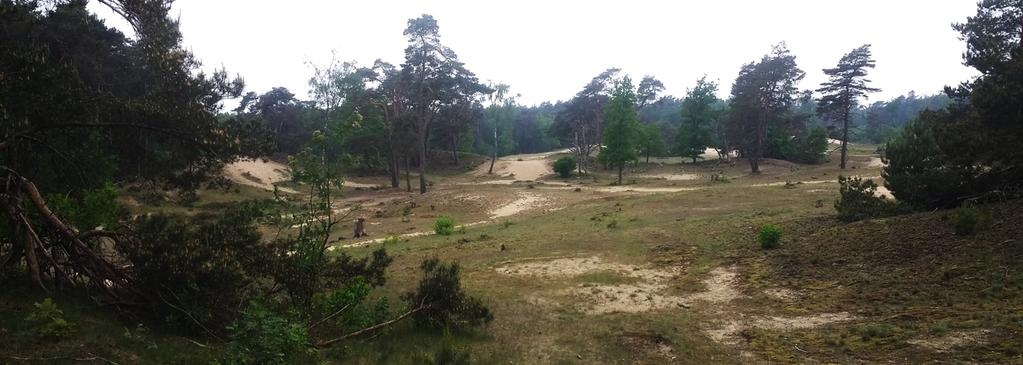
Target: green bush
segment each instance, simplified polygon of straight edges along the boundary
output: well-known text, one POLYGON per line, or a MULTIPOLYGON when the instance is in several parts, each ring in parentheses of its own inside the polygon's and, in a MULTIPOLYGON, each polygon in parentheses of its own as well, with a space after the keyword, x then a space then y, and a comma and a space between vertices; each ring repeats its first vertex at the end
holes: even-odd
POLYGON ((225 354, 225 363, 230 365, 239 364, 286 364, 295 363, 298 357, 304 354, 309 345, 309 339, 306 327, 302 324, 276 314, 253 302, 244 312, 239 320, 233 325, 228 327, 234 334, 225 354))
POLYGON ((573 172, 577 168, 577 163, 573 157, 562 157, 554 162, 553 166, 553 170, 558 173, 561 178, 566 178, 571 177, 573 172))
POLYGON ((986 213, 975 207, 961 207, 952 212, 948 217, 956 235, 965 236, 975 234, 986 226, 990 218, 986 213))
POLYGON ((778 247, 783 233, 780 226, 773 224, 765 224, 758 230, 757 238, 763 249, 772 249, 778 247))
POLYGON ((400 241, 399 237, 395 235, 390 235, 385 238, 382 243, 385 246, 393 245, 399 243, 400 241))
POLYGON ((73 327, 73 324, 65 319, 62 312, 52 300, 51 298, 46 298, 41 302, 34 303, 35 309, 28 315, 26 319, 31 325, 32 332, 38 337, 53 339, 61 338, 69 334, 73 327))
POLYGON ((904 210, 899 203, 880 197, 876 196, 877 186, 871 179, 863 180, 857 177, 850 177, 839 176, 840 190, 840 198, 834 204, 839 219, 845 222, 851 222, 866 219, 887 217, 899 214, 904 210))
POLYGON ((492 313, 479 299, 466 294, 460 284, 460 268, 456 263, 445 264, 434 258, 422 261, 421 269, 423 273, 423 277, 415 291, 406 293, 402 297, 410 309, 420 308, 413 317, 415 322, 422 326, 441 328, 448 328, 464 324, 474 326, 489 323, 493 318, 492 313))
POLYGON ((434 232, 438 235, 450 235, 454 233, 455 227, 455 222, 453 218, 445 216, 437 218, 435 222, 434 228, 434 232))

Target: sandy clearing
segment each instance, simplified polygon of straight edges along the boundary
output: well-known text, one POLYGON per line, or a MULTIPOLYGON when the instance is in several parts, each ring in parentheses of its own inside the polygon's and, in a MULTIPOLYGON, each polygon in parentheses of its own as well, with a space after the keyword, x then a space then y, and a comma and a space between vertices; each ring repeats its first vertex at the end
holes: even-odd
MULTIPOLYGON (((827 313, 790 317, 749 315, 729 304, 734 300, 743 297, 735 287, 738 276, 735 267, 720 267, 710 271, 710 277, 703 281, 707 288, 704 292, 693 294, 684 299, 701 301, 707 304, 704 309, 722 319, 702 329, 704 333, 710 338, 718 343, 735 345, 739 343, 739 333, 748 328, 760 328, 778 330, 810 329, 833 323, 853 320, 857 317, 845 312, 827 313)), ((782 294, 788 299, 795 295, 788 289, 769 289, 764 292, 772 290, 782 294)))
POLYGON ((544 261, 536 260, 501 266, 495 269, 498 273, 510 276, 522 276, 548 279, 559 278, 572 278, 588 273, 609 271, 623 276, 641 280, 641 282, 629 284, 599 284, 587 283, 574 287, 550 292, 543 295, 538 293, 529 297, 530 302, 537 305, 552 306, 558 302, 551 297, 571 298, 570 302, 581 311, 593 315, 616 313, 635 313, 670 308, 684 307, 683 298, 664 294, 668 289, 668 283, 678 273, 669 269, 658 269, 603 261, 599 256, 574 258, 557 258, 544 261))
MULTIPOLYGON (((231 180, 236 183, 272 191, 276 183, 287 181, 290 179, 290 171, 289 167, 283 164, 269 160, 261 159, 250 160, 248 159, 242 159, 224 166, 224 174, 231 180)), ((278 187, 280 191, 294 194, 299 192, 292 189, 278 187)))
MULTIPOLYGON (((474 175, 482 177, 485 176, 496 176, 510 178, 521 181, 534 181, 553 173, 547 158, 555 154, 570 152, 568 149, 554 151, 534 154, 525 154, 513 155, 501 157, 495 162, 493 174, 488 174, 490 166, 490 160, 486 161, 476 168, 474 175)), ((501 181, 506 181, 509 179, 504 179, 501 181)))
POLYGON ((982 344, 986 342, 985 338, 990 331, 981 329, 983 330, 965 331, 958 331, 949 333, 944 336, 931 338, 907 340, 907 343, 930 349, 936 352, 943 353, 952 351, 956 347, 973 344, 982 344))
POLYGON ((514 215, 530 209, 540 208, 548 202, 547 198, 537 194, 527 193, 518 193, 518 198, 515 200, 507 204, 490 211, 489 214, 492 219, 502 218, 514 215))
POLYGON ((710 272, 711 276, 703 281, 707 289, 703 292, 693 294, 687 297, 689 300, 702 301, 713 303, 726 303, 731 301, 740 297, 740 294, 733 286, 737 276, 734 266, 727 268, 716 268, 710 272))

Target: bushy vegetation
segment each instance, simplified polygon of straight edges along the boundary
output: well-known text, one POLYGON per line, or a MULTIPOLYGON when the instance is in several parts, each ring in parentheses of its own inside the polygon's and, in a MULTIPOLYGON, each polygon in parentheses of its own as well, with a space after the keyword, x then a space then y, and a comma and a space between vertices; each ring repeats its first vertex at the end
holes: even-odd
POLYGON ((290 364, 300 360, 300 356, 308 356, 307 351, 310 345, 309 336, 304 325, 278 315, 257 304, 252 303, 245 309, 240 319, 228 328, 232 333, 232 340, 226 351, 224 361, 225 365, 274 364, 290 364))
POLYGON ((493 315, 480 299, 470 296, 462 290, 460 280, 460 268, 456 263, 446 264, 434 258, 423 261, 420 267, 423 273, 423 278, 419 283, 416 290, 405 294, 403 298, 413 314, 416 323, 424 326, 436 328, 483 325, 493 320, 493 315))
POLYGON ((563 157, 556 160, 553 164, 553 170, 562 178, 567 178, 571 177, 577 166, 576 161, 573 157, 563 157))
POLYGON ((455 232, 455 220, 451 217, 444 216, 436 218, 434 225, 434 230, 435 234, 440 235, 450 235, 455 232))
POLYGON ((764 224, 759 229, 757 235, 757 239, 763 249, 773 249, 779 246, 783 233, 782 228, 775 224, 764 224))
POLYGON ((887 217, 898 214, 906 210, 898 203, 877 195, 878 186, 870 179, 864 180, 858 177, 851 177, 839 176, 840 197, 834 204, 839 219, 846 222, 851 222, 867 219, 887 217))
POLYGON ((58 339, 67 336, 74 327, 74 324, 65 319, 63 311, 58 308, 51 298, 46 298, 41 302, 33 303, 33 308, 25 320, 31 324, 32 331, 36 337, 43 339, 58 339))
POLYGON ((970 206, 963 206, 952 211, 947 218, 956 235, 965 236, 973 235, 977 233, 990 223, 990 216, 984 211, 979 208, 970 206))

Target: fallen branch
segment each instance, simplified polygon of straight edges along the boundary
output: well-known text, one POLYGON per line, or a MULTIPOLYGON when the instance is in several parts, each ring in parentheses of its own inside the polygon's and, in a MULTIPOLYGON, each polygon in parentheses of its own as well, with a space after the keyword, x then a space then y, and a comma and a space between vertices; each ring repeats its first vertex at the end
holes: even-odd
POLYGON ((416 313, 429 307, 428 305, 422 305, 405 313, 391 320, 387 321, 359 330, 349 333, 339 337, 314 344, 315 347, 320 348, 328 347, 336 343, 344 340, 353 337, 382 328, 386 327, 401 321, 416 313))

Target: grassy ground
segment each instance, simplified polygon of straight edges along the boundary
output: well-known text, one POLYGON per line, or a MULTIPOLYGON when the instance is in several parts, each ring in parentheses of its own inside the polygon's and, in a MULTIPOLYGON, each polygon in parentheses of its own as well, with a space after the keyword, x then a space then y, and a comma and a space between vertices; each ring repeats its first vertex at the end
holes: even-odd
MULTIPOLYGON (((363 205, 358 214, 369 217, 371 238, 428 230, 437 216, 452 216, 460 223, 489 221, 450 236, 432 235, 402 239, 385 247, 395 256, 385 289, 375 293, 399 304, 399 295, 417 284, 419 263, 430 256, 458 262, 463 267, 463 285, 493 309, 495 320, 484 330, 448 333, 420 332, 402 324, 370 338, 361 338, 321 354, 328 363, 420 363, 416 356, 433 352, 442 341, 469 352, 477 363, 745 363, 763 361, 786 363, 1022 362, 1023 300, 1019 297, 1021 279, 1020 202, 987 206, 993 223, 977 236, 954 236, 941 211, 849 224, 833 219, 838 175, 880 176, 880 168, 872 163, 874 146, 852 146, 850 170, 839 171, 835 162, 811 166, 765 160, 762 174, 750 176, 745 163, 643 164, 627 171, 628 188, 678 188, 677 192, 608 191, 614 176, 602 170, 584 178, 550 179, 544 184, 481 185, 464 165, 436 175, 431 193, 422 196, 396 191, 350 190, 341 206, 363 205), (755 241, 756 228, 765 223, 779 223, 785 233, 779 249, 763 251, 755 241), (489 220, 494 208, 534 194, 544 201, 512 216, 489 220), (696 174, 695 180, 668 180, 658 175, 696 174), (727 183, 709 180, 714 173, 732 177, 727 183), (814 322, 815 318, 837 318, 841 320, 814 322)), ((86 343, 81 348, 108 348, 98 356, 147 362, 182 362, 216 357, 216 347, 207 350, 179 337, 149 332, 161 352, 155 355, 144 341, 137 344, 124 339, 124 328, 136 326, 127 320, 107 317, 86 303, 59 301, 74 320, 98 325, 79 326, 75 336, 54 346, 27 338, 14 307, 27 307, 39 294, 1 293, 4 314, 0 326, 18 345, 2 352, 85 355, 74 343, 86 343)), ((245 197, 258 191, 202 196, 198 207, 245 197)), ((377 245, 343 249, 357 257, 381 246, 377 245)), ((351 232, 346 224, 335 233, 340 237, 351 232)))

